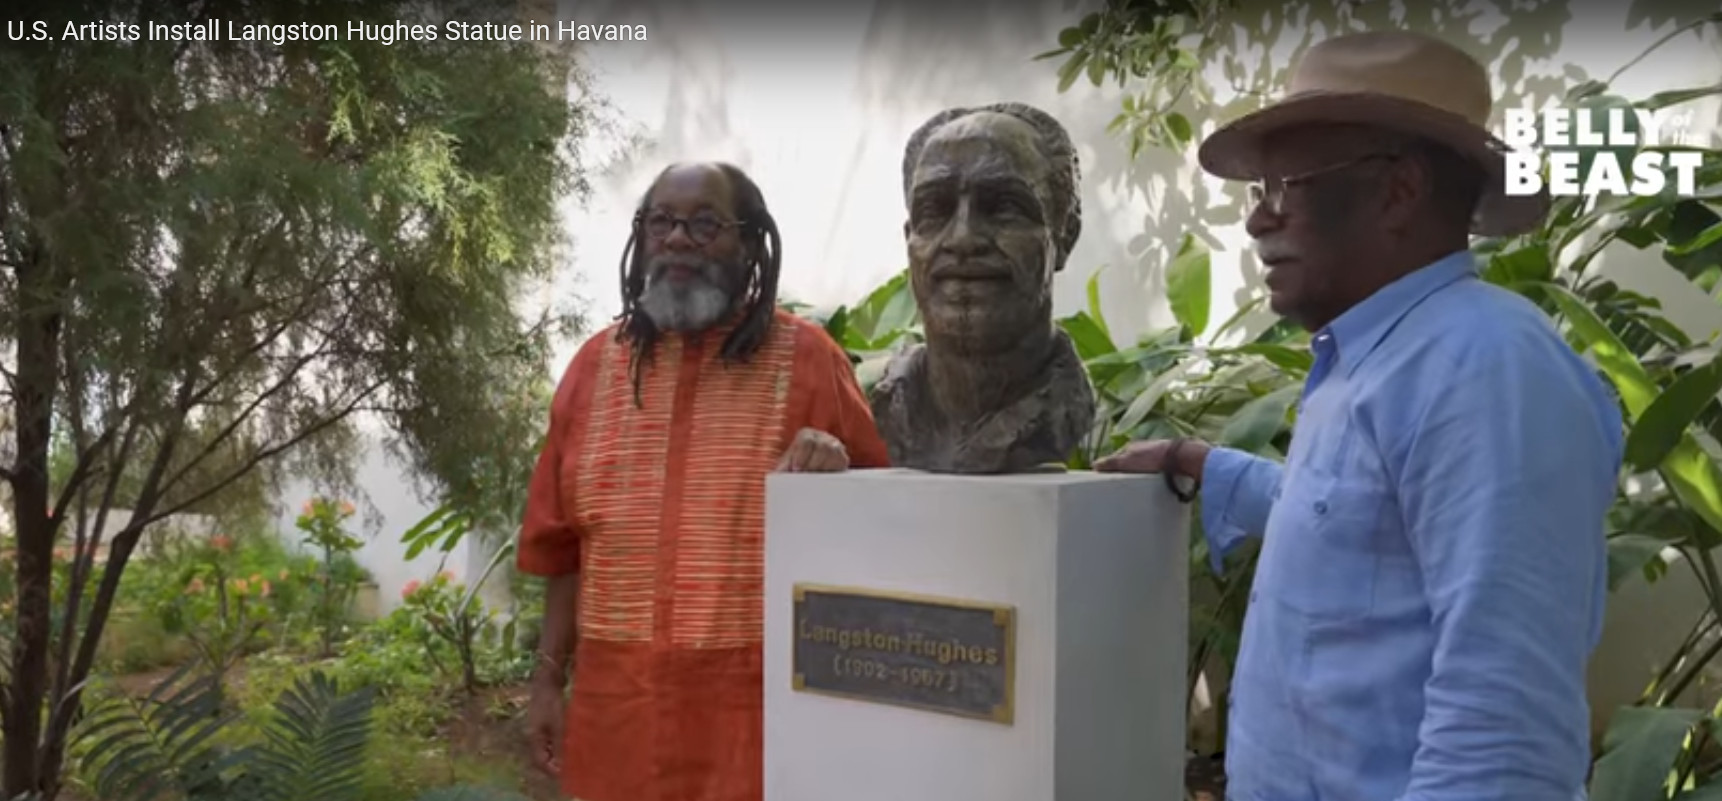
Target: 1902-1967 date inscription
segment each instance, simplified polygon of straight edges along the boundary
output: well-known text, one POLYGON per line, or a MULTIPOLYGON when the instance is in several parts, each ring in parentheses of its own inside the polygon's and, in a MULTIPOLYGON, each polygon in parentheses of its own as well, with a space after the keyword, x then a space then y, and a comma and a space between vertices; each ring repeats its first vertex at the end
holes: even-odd
POLYGON ((906 594, 798 583, 794 589, 793 685, 798 690, 936 711, 1010 724, 1014 714, 1014 610, 1008 606, 906 594))
POLYGON ((837 676, 891 681, 913 687, 926 687, 940 689, 953 693, 957 691, 961 681, 959 671, 920 667, 894 666, 878 660, 861 657, 847 657, 837 653, 833 658, 832 673, 837 676))

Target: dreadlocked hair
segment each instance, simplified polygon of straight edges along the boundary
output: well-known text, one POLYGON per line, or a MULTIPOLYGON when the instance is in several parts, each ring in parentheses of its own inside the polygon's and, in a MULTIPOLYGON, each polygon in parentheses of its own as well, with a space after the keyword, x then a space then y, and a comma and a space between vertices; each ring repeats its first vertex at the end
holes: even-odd
MULTIPOLYGON (((762 347, 774 320, 777 286, 781 265, 781 235, 758 186, 743 170, 727 162, 714 165, 730 183, 748 270, 741 320, 724 341, 720 353, 726 363, 746 362, 762 347)), ((630 345, 629 371, 636 408, 643 408, 642 383, 662 333, 651 319, 639 309, 638 302, 645 289, 647 260, 643 227, 654 189, 648 189, 639 201, 620 265, 622 310, 618 317, 617 339, 630 345)), ((655 188, 665 175, 679 165, 672 165, 658 174, 651 187, 655 188)))

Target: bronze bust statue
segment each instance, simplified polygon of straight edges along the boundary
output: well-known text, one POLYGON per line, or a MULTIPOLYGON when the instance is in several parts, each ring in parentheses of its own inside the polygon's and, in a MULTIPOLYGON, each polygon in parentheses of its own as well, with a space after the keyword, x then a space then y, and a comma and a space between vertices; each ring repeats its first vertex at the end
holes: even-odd
POLYGON ((1096 411, 1094 391, 1071 339, 1052 319, 1052 280, 1064 266, 1081 230, 1078 159, 1067 132, 1059 122, 1041 110, 1016 102, 947 110, 932 117, 910 137, 903 161, 903 177, 908 215, 905 232, 912 290, 922 316, 925 342, 895 356, 871 394, 871 406, 894 466, 941 473, 994 474, 1056 469, 1090 431, 1096 411))

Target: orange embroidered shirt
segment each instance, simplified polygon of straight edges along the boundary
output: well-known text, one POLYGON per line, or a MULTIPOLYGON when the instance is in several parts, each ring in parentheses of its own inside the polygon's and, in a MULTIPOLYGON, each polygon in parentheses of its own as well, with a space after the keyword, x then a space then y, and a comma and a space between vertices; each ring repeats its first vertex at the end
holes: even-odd
POLYGON ((554 397, 548 438, 531 482, 517 559, 522 572, 547 576, 579 571, 580 582, 576 648, 561 770, 563 791, 584 801, 761 801, 763 794, 762 666, 765 478, 801 427, 817 428, 844 441, 853 467, 886 467, 888 456, 847 356, 819 326, 779 310, 767 340, 749 362, 725 363, 718 351, 729 328, 713 330, 696 339, 670 334, 660 339, 636 406, 628 368, 629 348, 612 327, 587 342, 574 358, 554 397))

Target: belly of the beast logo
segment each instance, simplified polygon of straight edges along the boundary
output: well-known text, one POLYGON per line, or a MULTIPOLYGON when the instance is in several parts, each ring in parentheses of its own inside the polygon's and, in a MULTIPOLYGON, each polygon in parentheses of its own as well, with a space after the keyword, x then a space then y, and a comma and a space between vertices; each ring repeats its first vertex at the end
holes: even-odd
POLYGON ((1703 152, 1655 149, 1675 118, 1669 109, 1551 109, 1540 113, 1529 109, 1505 109, 1501 139, 1513 150, 1505 154, 1504 191, 1507 195, 1533 195, 1545 187, 1537 146, 1547 151, 1548 166, 1547 189, 1551 196, 1655 196, 1668 190, 1671 177, 1674 195, 1687 196, 1695 195, 1696 173, 1702 165, 1703 152))

